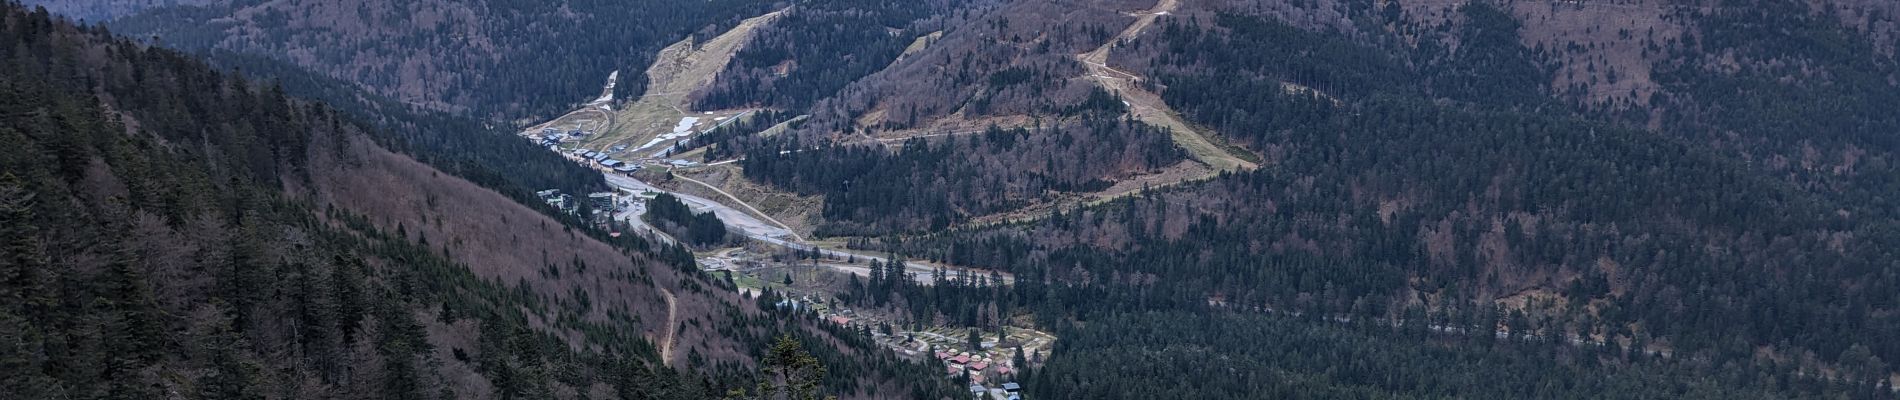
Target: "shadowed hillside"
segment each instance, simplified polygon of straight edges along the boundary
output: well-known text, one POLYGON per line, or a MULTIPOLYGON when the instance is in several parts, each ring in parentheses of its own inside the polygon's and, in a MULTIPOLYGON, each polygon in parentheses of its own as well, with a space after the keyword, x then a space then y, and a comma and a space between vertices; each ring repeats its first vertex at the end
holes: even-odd
POLYGON ((375 145, 369 137, 388 130, 355 121, 336 108, 287 96, 280 87, 253 83, 168 50, 146 47, 8 5, 0 16, 1 55, 12 68, 0 74, 0 134, 10 146, 0 153, 0 216, 6 232, 0 259, 0 335, 9 338, 0 356, 9 373, 0 383, 6 398, 321 398, 709 398, 754 382, 754 361, 774 336, 790 333, 833 369, 851 374, 823 381, 826 391, 860 398, 875 387, 937 397, 929 382, 897 377, 916 370, 856 339, 770 313, 699 273, 689 256, 629 239, 609 244, 496 193, 375 145))

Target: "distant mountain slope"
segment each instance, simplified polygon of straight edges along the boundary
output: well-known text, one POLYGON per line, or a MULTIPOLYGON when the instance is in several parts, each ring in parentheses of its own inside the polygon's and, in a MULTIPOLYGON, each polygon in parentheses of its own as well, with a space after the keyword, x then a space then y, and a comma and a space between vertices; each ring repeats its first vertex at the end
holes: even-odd
POLYGON ((724 71, 719 71, 717 85, 696 96, 695 108, 718 109, 745 106, 766 106, 801 109, 836 93, 846 85, 889 66, 908 45, 927 33, 914 30, 938 28, 945 11, 956 9, 971 1, 944 1, 898 2, 853 0, 803 2, 788 10, 782 19, 755 34, 757 38, 740 50, 724 71))
MULTIPOLYGON (((1522 34, 1546 30, 1491 2, 1462 2, 1435 25, 1411 26, 1395 17, 1411 11, 1340 7, 1360 36, 1282 20, 1287 15, 1326 15, 1328 2, 1308 2, 1301 12, 1201 3, 1161 22, 1162 33, 1124 44, 1128 55, 1111 63, 1158 78, 1155 87, 1190 120, 1213 128, 1264 154, 1264 168, 1022 224, 951 232, 915 239, 902 249, 953 264, 1007 268, 1021 281, 1051 281, 1064 305, 1044 317, 1086 320, 1131 309, 1198 310, 1242 309, 1360 321, 1460 321, 1457 330, 1608 345, 1613 353, 1633 352, 1761 371, 1787 379, 1821 376, 1867 398, 1887 398, 1900 351, 1895 242, 1896 145, 1900 130, 1888 105, 1900 102, 1900 61, 1880 47, 1881 36, 1798 1, 1762 1, 1660 9, 1694 40, 1656 43, 1648 60, 1656 84, 1651 102, 1600 102, 1596 95, 1553 87, 1575 65, 1522 34)), ((1109 335, 1130 346, 1171 342, 1169 333, 1150 338, 1109 335)))
POLYGON ((1076 202, 1128 193, 1153 184, 1168 184, 1213 173, 1169 141, 1170 130, 1119 119, 1130 107, 1119 95, 1080 78, 1088 72, 1075 56, 1108 43, 1132 20, 1120 11, 1139 7, 1123 1, 1074 3, 1036 0, 1000 2, 932 2, 922 7, 942 7, 935 15, 919 15, 915 9, 836 4, 794 9, 785 22, 772 28, 782 37, 763 37, 721 76, 723 83, 701 99, 706 104, 780 106, 811 115, 785 134, 766 139, 731 134, 707 154, 743 154, 745 177, 806 195, 823 195, 826 221, 817 228, 824 235, 870 235, 931 230, 1007 213, 1035 213, 1062 201, 1076 202), (940 196, 909 196, 911 190, 945 194, 940 196), (812 91, 837 93, 813 102, 812 91))
POLYGON ((230 2, 233 0, 23 0, 23 4, 28 7, 45 7, 52 13, 95 23, 102 22, 156 8, 185 5, 205 5, 230 2))
POLYGON ((465 112, 491 119, 543 119, 598 92, 598 80, 614 70, 624 71, 620 98, 641 92, 644 77, 638 76, 658 48, 694 32, 715 33, 745 17, 766 12, 770 2, 754 0, 679 1, 636 5, 618 1, 590 0, 557 2, 481 1, 360 1, 272 0, 197 7, 168 7, 113 21, 113 30, 180 48, 195 50, 218 49, 263 55, 291 62, 362 86, 403 102, 446 111, 465 112))
POLYGON ((540 204, 532 192, 556 188, 565 193, 582 193, 602 190, 607 187, 598 173, 517 137, 509 130, 473 119, 405 104, 364 91, 345 81, 337 80, 272 58, 224 51, 212 51, 205 61, 224 70, 240 73, 252 79, 281 85, 285 92, 293 96, 319 101, 375 128, 370 137, 380 146, 426 163, 434 168, 464 178, 526 204, 540 204))

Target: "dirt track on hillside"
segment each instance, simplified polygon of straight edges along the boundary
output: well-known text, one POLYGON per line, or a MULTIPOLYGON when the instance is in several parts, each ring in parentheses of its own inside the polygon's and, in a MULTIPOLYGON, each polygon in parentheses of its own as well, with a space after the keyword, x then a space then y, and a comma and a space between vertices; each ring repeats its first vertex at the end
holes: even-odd
POLYGON ((661 356, 663 364, 671 366, 673 350, 677 339, 678 325, 677 327, 678 304, 677 299, 673 293, 669 290, 662 288, 662 292, 667 306, 667 315, 666 330, 664 340, 661 344, 661 356))
POLYGON ((1194 160, 1205 164, 1217 171, 1236 171, 1257 168, 1256 164, 1233 154, 1184 120, 1156 94, 1140 87, 1142 77, 1107 65, 1109 54, 1119 43, 1134 39, 1154 23, 1159 16, 1168 14, 1178 6, 1178 0, 1160 0, 1149 10, 1135 14, 1136 21, 1096 49, 1074 56, 1088 69, 1087 78, 1105 89, 1119 94, 1127 104, 1130 112, 1135 118, 1151 125, 1169 130, 1175 142, 1192 156, 1194 160))

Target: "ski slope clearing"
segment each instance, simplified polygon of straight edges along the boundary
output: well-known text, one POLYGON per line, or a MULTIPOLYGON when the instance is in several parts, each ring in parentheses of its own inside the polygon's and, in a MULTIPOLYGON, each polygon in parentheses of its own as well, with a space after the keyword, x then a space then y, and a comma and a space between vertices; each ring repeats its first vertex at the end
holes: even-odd
POLYGON ((1151 125, 1169 130, 1175 142, 1195 159, 1219 172, 1257 169, 1257 164, 1235 154, 1238 150, 1222 146, 1208 133, 1189 124, 1156 94, 1140 87, 1143 77, 1108 66, 1109 53, 1120 43, 1133 40, 1151 26, 1159 16, 1166 15, 1178 6, 1179 0, 1158 0, 1157 4, 1148 11, 1135 14, 1137 20, 1095 50, 1076 55, 1076 59, 1088 69, 1087 78, 1107 90, 1121 95, 1135 118, 1151 125))
POLYGON ((744 110, 728 110, 696 113, 688 109, 693 94, 711 84, 746 42, 750 41, 758 28, 770 23, 785 12, 781 10, 747 19, 723 34, 703 42, 697 42, 691 37, 662 49, 647 71, 648 82, 646 94, 616 113, 615 123, 604 133, 584 144, 587 148, 604 149, 620 144, 642 144, 641 149, 670 144, 688 136, 682 132, 694 131, 703 132, 718 118, 730 118, 744 110), (688 118, 692 124, 685 125, 688 118))

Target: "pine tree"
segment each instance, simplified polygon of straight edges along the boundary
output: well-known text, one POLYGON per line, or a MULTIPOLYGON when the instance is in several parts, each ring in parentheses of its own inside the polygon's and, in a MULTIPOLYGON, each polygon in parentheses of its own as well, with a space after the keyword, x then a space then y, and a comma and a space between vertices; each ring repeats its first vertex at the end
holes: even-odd
POLYGON ((36 193, 27 188, 20 178, 9 172, 0 175, 0 242, 0 284, 0 306, 20 317, 32 321, 44 321, 51 316, 51 310, 55 302, 49 288, 50 259, 46 253, 46 244, 35 220, 33 209, 36 193))
POLYGON ((210 345, 206 350, 210 352, 210 369, 198 382, 199 396, 209 399, 264 399, 255 386, 256 376, 259 372, 256 367, 246 360, 243 354, 250 347, 238 332, 233 330, 231 325, 232 321, 228 316, 218 315, 209 324, 207 341, 210 345))
POLYGON ((40 327, 5 310, 0 310, 0 370, 10 371, 0 375, 0 393, 8 393, 22 399, 66 398, 65 391, 58 380, 46 374, 45 369, 43 342, 40 338, 40 327))
POLYGON ((429 344, 422 326, 403 302, 386 302, 379 306, 377 351, 384 361, 383 394, 390 399, 420 400, 430 393, 419 358, 432 352, 433 346, 429 344))
POLYGON ((138 398, 156 395, 152 387, 139 378, 140 371, 148 367, 158 356, 167 335, 157 317, 151 298, 143 280, 127 261, 116 258, 108 261, 107 269, 100 278, 99 297, 94 299, 99 331, 98 339, 104 364, 98 371, 98 381, 106 383, 111 396, 123 398, 138 398))
POLYGON ((356 341, 359 328, 368 308, 363 297, 365 273, 361 260, 355 257, 338 255, 333 259, 337 269, 331 274, 331 291, 335 297, 337 329, 345 346, 353 345, 356 341))
MULTIPOLYGON (((817 400, 821 398, 819 385, 828 371, 816 358, 805 351, 800 343, 790 335, 780 335, 761 363, 765 371, 765 379, 757 383, 752 394, 741 392, 729 394, 728 399, 817 400)), ((823 399, 836 399, 831 396, 824 396, 823 399)))

